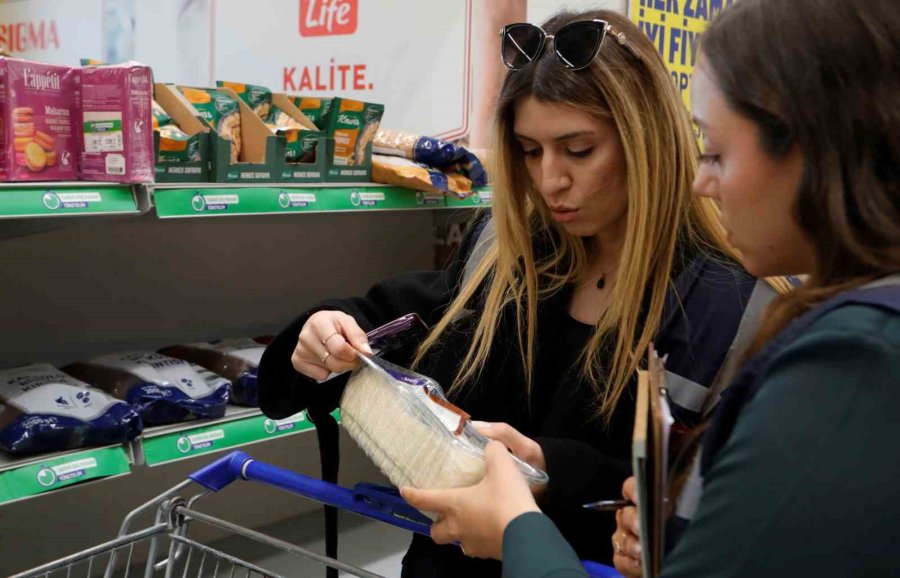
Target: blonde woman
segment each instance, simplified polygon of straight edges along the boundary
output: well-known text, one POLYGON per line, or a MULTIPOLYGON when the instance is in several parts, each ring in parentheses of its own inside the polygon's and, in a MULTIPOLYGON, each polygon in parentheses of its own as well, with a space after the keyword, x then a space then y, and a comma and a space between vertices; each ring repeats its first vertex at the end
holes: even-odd
MULTIPOLYGON (((520 23, 503 29, 504 61, 508 68, 497 110, 493 206, 489 219, 481 219, 449 270, 407 274, 377 284, 366 297, 324 302, 298 318, 268 347, 259 371, 261 407, 276 419, 308 407, 318 425, 338 403, 344 380, 314 381, 356 366, 355 351, 368 348, 364 332, 412 310, 434 328, 416 350, 394 353, 391 361, 416 367, 448 388, 451 400, 482 422, 485 433, 504 442, 516 455, 549 473, 550 484, 536 490, 540 504, 583 558, 610 562, 612 554, 608 541, 595 538, 612 533, 615 523, 612 513, 587 511, 580 506, 589 501, 615 497, 629 472, 634 399, 632 378, 652 342, 668 357, 669 383, 679 425, 690 428, 715 401, 717 379, 749 302, 771 298, 771 290, 745 272, 730 253, 713 201, 691 195, 697 152, 689 120, 664 65, 651 43, 625 17, 606 11, 556 15, 541 27, 520 23)), ((438 546, 425 536, 416 536, 404 560, 403 577, 460 576, 500 576, 499 562, 470 558, 456 546, 438 546)))

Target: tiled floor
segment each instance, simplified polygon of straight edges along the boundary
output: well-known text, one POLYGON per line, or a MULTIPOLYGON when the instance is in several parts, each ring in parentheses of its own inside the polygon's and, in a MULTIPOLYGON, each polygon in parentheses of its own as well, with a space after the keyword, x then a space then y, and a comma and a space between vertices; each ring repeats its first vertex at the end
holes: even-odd
MULTIPOLYGON (((406 550, 411 536, 409 532, 378 522, 366 520, 342 511, 339 516, 339 560, 389 578, 399 577, 402 557, 406 550)), ((296 555, 280 552, 241 538, 232 537, 216 542, 212 546, 262 568, 271 573, 287 577, 308 577, 317 578, 325 576, 325 567, 317 562, 296 555)), ((321 510, 259 529, 260 532, 303 547, 318 553, 324 553, 324 524, 321 510)), ((341 577, 353 575, 341 572, 341 577)), ((242 572, 235 576, 245 576, 242 572)))

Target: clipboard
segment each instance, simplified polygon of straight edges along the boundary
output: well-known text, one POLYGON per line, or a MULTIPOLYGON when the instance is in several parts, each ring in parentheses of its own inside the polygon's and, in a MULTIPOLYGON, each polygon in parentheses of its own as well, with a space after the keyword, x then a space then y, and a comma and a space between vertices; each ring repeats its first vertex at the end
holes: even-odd
POLYGON ((648 369, 638 371, 638 386, 632 450, 633 468, 636 481, 638 513, 640 522, 640 538, 642 546, 642 565, 644 578, 654 578, 660 574, 664 548, 664 534, 667 506, 667 491, 669 432, 673 421, 666 395, 664 361, 658 357, 655 348, 651 345, 648 355, 648 369))

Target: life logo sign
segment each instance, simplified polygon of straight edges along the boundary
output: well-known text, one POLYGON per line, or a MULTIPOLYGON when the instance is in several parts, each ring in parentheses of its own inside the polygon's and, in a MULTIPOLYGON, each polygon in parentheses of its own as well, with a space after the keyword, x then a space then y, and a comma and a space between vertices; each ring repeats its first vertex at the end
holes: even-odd
POLYGON ((300 22, 299 27, 300 35, 308 37, 316 36, 351 35, 356 32, 358 25, 358 0, 300 0, 300 22))

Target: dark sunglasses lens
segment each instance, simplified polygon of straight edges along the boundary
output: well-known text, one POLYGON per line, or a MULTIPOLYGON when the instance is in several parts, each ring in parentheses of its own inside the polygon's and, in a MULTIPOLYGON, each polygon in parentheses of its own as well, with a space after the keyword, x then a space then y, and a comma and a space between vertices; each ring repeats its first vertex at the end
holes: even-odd
POLYGON ((603 36, 603 27, 597 23, 591 22, 582 22, 565 27, 555 35, 555 49, 558 55, 565 61, 567 65, 575 69, 584 68, 590 64, 596 53, 603 36))
POLYGON ((511 68, 518 69, 526 66, 538 58, 542 40, 542 34, 539 28, 531 25, 524 24, 510 26, 504 35, 501 48, 504 63, 511 68))

